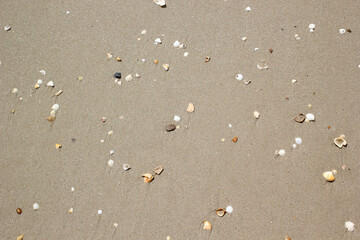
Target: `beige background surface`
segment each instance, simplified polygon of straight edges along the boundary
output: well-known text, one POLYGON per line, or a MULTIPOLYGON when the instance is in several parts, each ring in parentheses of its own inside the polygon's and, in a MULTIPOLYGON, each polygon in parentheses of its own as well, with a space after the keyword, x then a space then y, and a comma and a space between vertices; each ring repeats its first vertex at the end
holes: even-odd
POLYGON ((167 0, 167 8, 160 8, 149 0, 113 1, 4 1, 0 1, 0 79, 1 83, 0 106, 0 239, 15 239, 21 232, 27 239, 165 239, 168 234, 173 239, 282 239, 288 234, 293 240, 308 239, 360 239, 360 163, 359 96, 360 56, 359 1, 305 1, 167 0), (160 163, 166 170, 150 184, 144 185, 141 173, 149 172, 160 163), (117 71, 125 75, 140 73, 142 78, 117 86, 112 75, 117 71), (172 123, 174 114, 182 117, 181 128, 170 134, 163 131, 166 124, 172 123), (316 122, 299 124, 292 120, 300 112, 315 114, 316 122), (61 105, 56 121, 52 124, 45 120, 54 103, 61 105), (348 148, 338 149, 331 141, 341 134, 347 135, 348 148), (232 205, 235 211, 219 219, 211 210, 232 205), (330 184, 322 180, 322 172, 338 169, 336 181, 330 184), (200 228, 203 220, 210 220, 214 226, 211 235, 200 228), (252 81, 248 86, 233 78, 238 72, 252 81), (343 224, 349 220, 355 223, 355 232, 347 233, 343 224), (290 150, 295 137, 301 137, 304 143, 295 150, 290 150), (187 50, 175 49, 172 45, 176 39, 187 45, 187 50), (270 67, 265 71, 258 70, 256 64, 264 59, 270 67), (106 58, 107 51, 124 59, 121 63, 106 58), (275 158, 274 151, 281 148, 287 150, 284 157, 275 158), (189 101, 195 105, 196 111, 190 114, 185 111, 189 101), (36 91, 33 87, 38 79, 43 79, 44 85, 36 91), (129 163, 133 169, 123 173, 122 163, 129 163), (54 90, 44 86, 50 79, 56 84, 54 90), (111 157, 116 164, 111 171, 106 164, 111 157), (339 34, 339 28, 350 28, 353 33, 339 34), (310 33, 308 27, 311 22, 316 24, 315 33, 310 33), (262 114, 257 122, 252 114, 256 110, 262 114), (57 98, 51 97, 59 89, 65 91, 57 98), (156 37, 161 37, 163 44, 153 45, 156 37), (41 208, 34 212, 31 205, 38 202, 41 208), (171 66, 167 73, 161 66, 165 62, 171 66), (55 142, 64 145, 60 151, 54 149, 55 142), (11 32, 4 31, 4 25, 12 25, 11 32), (17 95, 10 93, 14 87, 20 89, 17 95), (294 39, 295 33, 301 35, 300 43, 294 39), (108 119, 104 125, 99 119, 104 116, 108 119), (236 144, 230 140, 235 136, 240 139, 236 144), (23 213, 19 216, 15 210, 22 207, 23 213), (211 56, 211 62, 203 62, 207 55, 211 56), (97 216, 98 208, 103 210, 102 217, 97 216), (114 130, 113 136, 107 137, 108 130, 114 130), (75 211, 69 216, 68 209, 72 207, 75 211), (252 12, 244 11, 247 6, 251 6, 252 12), (154 58, 161 63, 157 66, 153 64, 154 58), (246 42, 240 41, 243 36, 249 37, 246 42), (76 80, 79 75, 85 78, 80 82, 76 80), (143 29, 147 30, 145 37, 140 34, 143 29), (108 155, 111 149, 115 150, 114 156, 108 155), (38 72, 43 69, 47 72, 45 76, 38 72), (182 56, 185 51, 190 52, 188 57, 182 56), (291 84, 291 79, 298 79, 296 84, 291 84), (114 231, 113 222, 120 226, 114 231), (347 170, 340 169, 344 163, 347 170))

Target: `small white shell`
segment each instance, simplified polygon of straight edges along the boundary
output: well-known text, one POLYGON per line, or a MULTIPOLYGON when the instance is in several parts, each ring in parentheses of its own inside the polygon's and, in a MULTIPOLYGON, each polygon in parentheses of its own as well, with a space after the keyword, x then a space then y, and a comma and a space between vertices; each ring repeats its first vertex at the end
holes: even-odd
POLYGON ((17 93, 18 91, 17 87, 16 89, 15 87, 12 91, 12 93, 17 93))
POLYGON ((341 34, 345 34, 346 33, 346 29, 339 29, 339 33, 341 34))
POLYGON ((285 154, 285 150, 283 149, 279 149, 281 150, 277 150, 276 149, 275 154, 279 156, 284 156, 285 154))
POLYGON ((97 213, 99 215, 103 214, 102 213, 102 210, 98 210, 97 213))
POLYGON ((242 37, 242 41, 246 41, 247 39, 247 37, 242 37))
POLYGON ((311 121, 315 121, 315 116, 311 113, 307 113, 306 116, 306 120, 311 121))
POLYGON ((296 139, 295 137, 295 141, 297 145, 301 145, 302 143, 302 139, 300 137, 297 137, 296 139))
POLYGON ((39 72, 44 75, 46 74, 45 70, 40 70, 39 72))
POLYGON ((227 206, 226 208, 226 212, 231 214, 233 211, 233 207, 231 206, 227 206))
POLYGON ((154 2, 157 6, 158 5, 162 7, 166 5, 166 4, 165 0, 154 0, 154 2))
POLYGON ((129 164, 123 164, 123 170, 125 171, 127 171, 132 168, 131 167, 129 164))
POLYGON ((38 85, 41 85, 43 82, 40 78, 37 82, 38 85))
POLYGON ((60 107, 59 104, 55 104, 52 106, 52 110, 58 111, 60 107))
POLYGON ((268 65, 267 65, 265 60, 262 60, 261 62, 257 64, 257 68, 260 70, 265 70, 269 68, 268 65))
POLYGON ((239 81, 243 80, 243 75, 241 74, 236 74, 235 79, 239 81))
POLYGON ((156 38, 154 42, 154 44, 161 44, 162 42, 160 38, 156 38))
POLYGON ((71 187, 71 192, 74 192, 75 190, 75 188, 73 187, 71 187))
POLYGON ((143 35, 144 35, 148 32, 146 30, 142 30, 141 33, 143 35))
POLYGON ((47 86, 52 87, 54 87, 54 85, 53 81, 49 81, 47 84, 47 86))
POLYGON ((312 33, 314 32, 314 29, 312 29, 308 30, 312 33))
POLYGON ((50 116, 53 117, 55 117, 56 113, 56 111, 55 110, 51 110, 50 112, 50 116))
POLYGON ((245 10, 248 12, 252 11, 251 10, 251 9, 248 5, 248 8, 247 6, 245 10))
POLYGON ((109 167, 113 167, 114 165, 114 161, 111 159, 110 159, 107 164, 108 164, 109 167))
POLYGON ((253 111, 255 112, 253 114, 256 119, 259 119, 260 115, 261 114, 257 111, 253 111))
POLYGON ((113 155, 115 151, 114 150, 110 150, 110 155, 113 155))
POLYGON ((7 31, 11 30, 11 26, 6 26, 5 25, 4 30, 7 31))
POLYGON ((293 82, 291 83, 296 83, 298 81, 295 79, 290 80, 293 82))
POLYGON ((297 144, 293 144, 292 147, 294 149, 298 148, 297 147, 297 144))
POLYGON ((184 57, 186 57, 190 54, 187 52, 186 52, 184 53, 184 57))
POLYGON ((184 49, 187 47, 185 44, 181 44, 179 47, 179 48, 184 49))
POLYGON ((126 76, 125 79, 125 80, 129 82, 129 81, 133 80, 133 76, 130 74, 126 76))
POLYGON ((38 203, 34 203, 33 206, 33 208, 35 211, 39 209, 39 204, 38 203))
POLYGON ((177 48, 180 46, 180 42, 179 41, 175 41, 173 45, 176 49, 177 48))
POLYGON ((176 115, 175 115, 173 119, 175 120, 173 121, 180 122, 181 121, 181 117, 176 115))
POLYGON ((118 227, 118 223, 114 223, 113 225, 116 229, 118 227))
POLYGON ((353 222, 349 221, 348 221, 346 222, 345 223, 345 228, 350 232, 354 231, 354 226, 355 226, 353 222))
POLYGON ((308 28, 309 26, 309 29, 315 29, 316 25, 314 24, 309 24, 308 28))

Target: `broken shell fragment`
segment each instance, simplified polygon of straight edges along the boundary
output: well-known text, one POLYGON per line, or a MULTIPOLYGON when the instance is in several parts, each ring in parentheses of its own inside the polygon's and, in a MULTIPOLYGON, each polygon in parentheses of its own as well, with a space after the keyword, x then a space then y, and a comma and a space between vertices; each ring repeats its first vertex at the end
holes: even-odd
POLYGON ((315 121, 315 117, 312 113, 308 113, 307 115, 306 113, 306 120, 310 122, 311 122, 315 121))
POLYGON ((62 145, 60 144, 55 144, 56 149, 58 149, 62 148, 62 145))
POLYGON ((169 65, 168 64, 164 64, 162 65, 165 70, 168 71, 169 69, 169 65))
POLYGON ((114 165, 114 161, 111 159, 110 159, 107 164, 108 164, 109 167, 113 167, 114 165))
POLYGON ((116 58, 116 61, 121 62, 122 60, 118 55, 116 58))
POLYGON ((286 240, 290 240, 292 239, 288 236, 287 236, 283 239, 286 240))
POLYGON ((176 40, 173 45, 176 49, 177 48, 180 46, 180 42, 176 40))
POLYGON ((111 52, 108 52, 107 54, 107 58, 110 59, 112 59, 113 56, 111 52))
POLYGON ((232 140, 234 144, 235 143, 238 141, 238 137, 234 137, 232 140))
POLYGON ((180 122, 181 121, 181 117, 176 115, 175 115, 173 119, 175 120, 173 121, 180 122))
POLYGON ((193 104, 191 103, 189 103, 186 111, 189 113, 190 113, 194 112, 195 108, 193 104))
POLYGON ((331 182, 335 181, 334 171, 328 171, 323 173, 323 177, 324 177, 326 181, 331 182))
POLYGON ((50 112, 50 116, 51 116, 55 117, 56 115, 56 111, 55 110, 51 110, 50 112))
POLYGON ((6 31, 10 31, 11 30, 11 26, 7 26, 9 25, 5 26, 4 27, 5 32, 6 31))
POLYGON ((52 87, 54 87, 55 86, 53 82, 54 81, 49 81, 47 84, 47 86, 52 87))
POLYGON ((168 132, 174 131, 176 129, 176 125, 174 124, 170 124, 166 126, 165 130, 168 132))
POLYGON ((295 120, 295 121, 299 123, 303 123, 305 120, 305 115, 301 113, 293 119, 295 120))
POLYGON ((165 0, 154 0, 154 3, 159 6, 163 7, 167 5, 166 4, 165 0))
POLYGON ((156 65, 160 62, 156 59, 155 58, 154 62, 156 65))
POLYGON ((63 91, 64 90, 60 90, 53 95, 55 96, 59 96, 63 91))
POLYGON ((206 55, 205 60, 206 63, 210 61, 211 57, 207 56, 206 55))
POLYGON ((346 227, 347 231, 352 232, 354 231, 354 226, 355 226, 353 222, 349 221, 348 221, 346 222, 345 223, 345 229, 346 227))
POLYGON ((158 45, 156 44, 161 44, 162 42, 160 38, 156 38, 154 41, 154 44, 158 45))
POLYGON ((259 119, 260 115, 261 114, 257 111, 253 111, 255 112, 253 114, 256 119, 259 119))
POLYGON ((129 164, 123 164, 123 170, 125 171, 127 171, 132 168, 131 167, 129 164))
POLYGON ((243 81, 245 85, 247 85, 251 83, 251 80, 245 80, 243 81))
POLYGON ((146 173, 141 176, 144 177, 144 183, 149 183, 153 180, 154 176, 153 175, 149 173, 146 173))
POLYGON ((102 124, 103 123, 105 123, 107 119, 106 117, 101 117, 102 124))
POLYGON ((37 211, 39 208, 39 204, 38 203, 34 203, 33 206, 34 211, 37 211))
POLYGON ((58 111, 60 107, 59 104, 55 104, 52 106, 52 110, 58 111))
POLYGON ((337 147, 342 148, 342 147, 347 145, 347 141, 345 139, 345 135, 340 135, 339 137, 334 139, 334 142, 337 147))
POLYGON ((24 234, 20 234, 22 235, 18 235, 16 239, 17 240, 23 240, 24 236, 24 234))
POLYGON ((41 88, 40 87, 40 86, 37 82, 35 85, 35 89, 41 88))
POLYGON ((267 65, 265 60, 262 60, 261 62, 257 64, 257 68, 261 70, 265 70, 269 68, 268 65, 267 65))
POLYGON ((212 229, 212 225, 209 221, 205 220, 203 223, 203 229, 211 231, 212 229))
POLYGON ((12 93, 17 93, 18 91, 17 87, 16 89, 15 87, 12 91, 12 93))
POLYGON ((73 208, 70 208, 68 212, 71 213, 73 212, 73 208))
POLYGON ((231 206, 227 206, 226 208, 226 212, 231 214, 233 211, 233 207, 231 206))
POLYGON ((55 121, 56 117, 54 116, 48 116, 47 119, 50 123, 51 122, 55 121))
POLYGON ((243 80, 243 75, 241 74, 237 74, 235 77, 235 79, 239 81, 243 80))
POLYGON ((133 80, 133 76, 130 74, 131 75, 127 75, 125 78, 125 80, 129 82, 129 81, 133 80))
POLYGON ((222 217, 225 215, 226 211, 225 209, 219 208, 221 209, 217 209, 216 212, 217 216, 222 217))
POLYGON ((163 171, 164 170, 162 166, 160 166, 162 165, 158 166, 154 169, 154 173, 158 175, 160 175, 163 171))
POLYGON ((279 156, 284 156, 285 154, 285 150, 283 149, 279 149, 281 150, 277 150, 276 149, 275 154, 279 156))

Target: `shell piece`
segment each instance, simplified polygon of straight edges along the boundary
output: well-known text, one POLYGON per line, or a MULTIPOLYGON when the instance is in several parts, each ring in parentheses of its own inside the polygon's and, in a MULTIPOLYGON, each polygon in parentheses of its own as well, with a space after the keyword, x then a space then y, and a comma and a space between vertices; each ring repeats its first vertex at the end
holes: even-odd
POLYGON ((141 176, 144 177, 144 183, 150 183, 154 178, 154 176, 150 173, 146 173, 141 176))
POLYGON ((275 154, 279 156, 284 156, 285 154, 285 150, 283 149, 279 149, 281 150, 277 150, 276 149, 275 154))
POLYGON ((243 75, 241 74, 236 74, 235 79, 239 81, 243 80, 243 75))
POLYGON ((288 236, 287 236, 283 239, 286 240, 290 240, 292 239, 288 236))
POLYGON ((181 117, 176 115, 174 117, 174 121, 179 122, 181 121, 181 117))
POLYGON ((131 167, 129 164, 123 164, 123 170, 125 171, 127 171, 132 168, 131 167))
POLYGON ((155 45, 163 43, 161 42, 163 41, 159 38, 156 38, 154 41, 154 43, 155 45))
POLYGON ((260 113, 258 111, 254 111, 254 113, 253 114, 256 119, 259 119, 260 117, 260 113))
POLYGON ((70 208, 68 212, 71 213, 73 212, 73 208, 70 208))
POLYGON ((40 87, 40 86, 37 82, 35 85, 35 89, 41 88, 40 87))
POLYGON ((265 70, 269 68, 268 65, 267 65, 265 60, 262 60, 261 62, 257 64, 257 68, 261 70, 265 70))
POLYGON ((346 29, 339 29, 339 33, 341 34, 345 34, 346 33, 346 29))
POLYGON ((108 164, 109 167, 113 167, 114 165, 114 161, 111 159, 110 159, 107 164, 108 164))
POLYGON ((116 61, 121 62, 123 60, 118 56, 114 59, 116 59, 116 61))
POLYGON ((299 123, 303 123, 305 120, 305 115, 301 113, 293 119, 295 120, 295 121, 299 123))
POLYGON ((249 5, 248 8, 247 6, 245 10, 248 12, 252 11, 251 10, 251 7, 249 5))
POLYGON ((342 135, 334 139, 334 142, 337 147, 342 148, 342 147, 347 145, 347 141, 345 139, 345 135, 342 135))
POLYGON ((155 58, 154 62, 156 65, 160 62, 156 59, 155 58))
POLYGON ((154 173, 158 175, 160 175, 163 171, 164 170, 162 166, 160 166, 162 165, 158 166, 154 169, 154 173))
POLYGON ((126 76, 125 79, 125 80, 129 82, 129 81, 133 80, 133 76, 130 74, 126 76))
POLYGON ((247 85, 251 83, 251 80, 245 80, 243 81, 245 85, 247 85))
POLYGON ((11 26, 7 25, 8 26, 4 26, 4 30, 6 31, 10 31, 11 30, 11 26))
POLYGON ((345 229, 346 227, 347 231, 352 232, 354 231, 354 226, 356 225, 352 222, 350 221, 346 221, 348 222, 345 222, 345 229))
POLYGON ((316 25, 312 23, 313 24, 309 24, 309 27, 308 25, 309 29, 315 29, 316 25))
POLYGON ((56 115, 56 111, 55 110, 51 110, 50 115, 51 117, 55 117, 56 115))
POLYGON ((306 116, 306 120, 311 122, 314 121, 315 121, 315 116, 311 113, 307 113, 306 116))
POLYGON ((24 234, 20 234, 22 235, 18 235, 16 239, 17 240, 23 240, 24 236, 24 234))
POLYGON ((238 137, 235 137, 231 140, 235 143, 238 141, 238 137))
POLYGON ((331 182, 335 181, 335 177, 333 171, 328 171, 323 173, 323 177, 324 177, 326 181, 331 182))
POLYGON ((108 52, 107 54, 107 58, 110 59, 112 59, 113 55, 111 52, 108 52))
POLYGON ((52 110, 57 111, 58 111, 60 107, 59 104, 55 104, 52 106, 52 110))
POLYGON ((211 231, 212 229, 212 225, 209 221, 205 220, 203 223, 203 229, 211 231))
POLYGON ((55 116, 48 116, 47 119, 49 122, 54 122, 56 118, 55 116))
POLYGON ((47 84, 47 86, 52 87, 54 87, 55 86, 53 82, 54 81, 49 81, 47 84))
POLYGON ((295 137, 295 141, 297 145, 301 145, 302 143, 302 139, 300 137, 297 137, 296 139, 295 137))
POLYGON ((180 46, 180 42, 176 40, 173 45, 175 48, 181 47, 180 46))
POLYGON ((205 61, 206 63, 210 61, 211 59, 211 57, 210 56, 206 56, 205 59, 205 61))
POLYGON ((166 1, 164 0, 154 0, 154 3, 159 6, 163 7, 166 6, 166 1))
POLYGON ((164 64, 162 65, 165 70, 168 71, 169 71, 169 64, 164 64))
POLYGON ((53 95, 55 96, 59 96, 63 91, 64 90, 60 90, 53 95))
POLYGON ((231 206, 227 206, 226 208, 226 212, 231 214, 233 211, 233 207, 231 206))
POLYGON ((55 144, 56 149, 58 149, 62 148, 62 145, 60 144, 55 144))
POLYGON ((225 209, 221 208, 216 210, 216 214, 220 217, 223 217, 225 215, 226 211, 225 209))
POLYGON ((174 124, 170 124, 166 126, 165 130, 168 132, 174 131, 176 129, 176 125, 174 124))
POLYGON ((194 112, 195 108, 193 104, 191 103, 189 103, 186 111, 189 113, 190 113, 194 112))
POLYGON ((34 203, 33 206, 34 211, 37 211, 39 208, 39 204, 38 203, 34 203))
POLYGON ((16 89, 15 87, 12 91, 12 93, 17 93, 18 91, 17 87, 16 89))

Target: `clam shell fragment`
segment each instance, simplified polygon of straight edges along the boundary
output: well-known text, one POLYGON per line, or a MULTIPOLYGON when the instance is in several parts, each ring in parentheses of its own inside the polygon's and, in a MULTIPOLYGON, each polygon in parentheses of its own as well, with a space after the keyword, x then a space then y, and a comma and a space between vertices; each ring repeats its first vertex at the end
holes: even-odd
POLYGON ((169 64, 164 64, 162 65, 165 70, 168 71, 169 71, 169 64))
POLYGON ((195 108, 193 104, 191 103, 189 103, 186 111, 189 113, 190 113, 194 112, 195 108))
POLYGON ((158 175, 160 175, 163 171, 164 170, 162 166, 161 165, 157 166, 154 170, 154 173, 158 175))
POLYGON ((335 176, 333 175, 337 172, 333 170, 334 171, 328 171, 323 173, 323 177, 324 177, 326 181, 331 182, 335 181, 335 176))
POLYGON ((265 60, 262 60, 261 62, 257 64, 257 68, 260 70, 265 70, 269 68, 268 65, 267 65, 265 60))
POLYGON ((216 212, 217 216, 222 217, 225 215, 226 211, 225 209, 221 208, 219 209, 217 209, 216 212))
POLYGON ((301 113, 293 119, 295 120, 295 121, 299 123, 303 123, 304 122, 306 117, 305 116, 305 115, 301 113))
POLYGON ((123 170, 125 171, 127 171, 132 168, 131 167, 129 164, 123 164, 123 170))
POLYGON ((212 229, 212 225, 209 221, 205 220, 203 223, 203 229, 211 231, 212 229))
POLYGON ((146 173, 141 176, 144 177, 144 183, 150 183, 154 178, 154 176, 150 173, 146 173))
POLYGON ((166 6, 166 1, 164 0, 154 0, 154 3, 159 6, 163 7, 166 6))
POLYGON ((340 136, 334 139, 334 143, 337 147, 342 148, 342 147, 347 145, 347 141, 345 139, 345 135, 340 135, 340 136))

